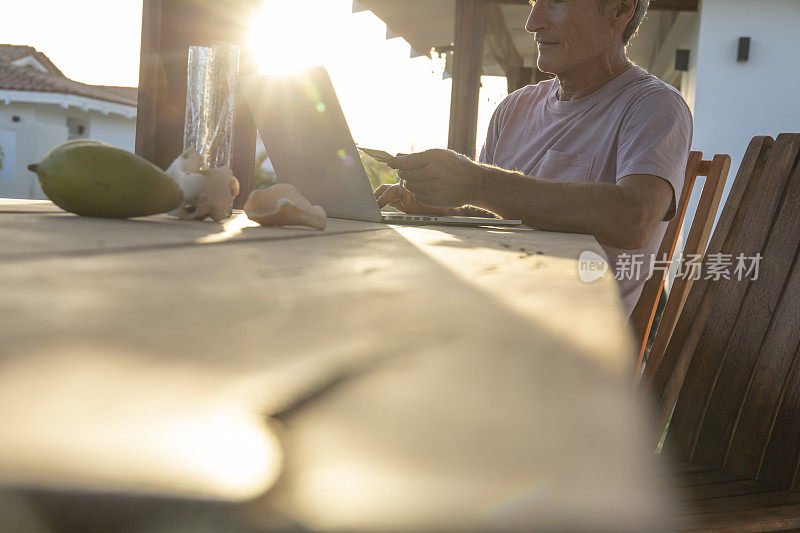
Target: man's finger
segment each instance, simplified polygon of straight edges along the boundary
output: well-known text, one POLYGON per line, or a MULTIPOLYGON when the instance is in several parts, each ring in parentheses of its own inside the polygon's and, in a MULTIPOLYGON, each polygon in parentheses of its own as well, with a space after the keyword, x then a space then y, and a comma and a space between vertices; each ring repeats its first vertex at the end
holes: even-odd
POLYGON ((376 199, 381 197, 390 186, 389 184, 383 184, 378 187, 374 192, 374 197, 375 195, 376 199))
POLYGON ((410 192, 416 197, 419 192, 426 191, 430 189, 431 181, 427 180, 422 180, 414 182, 407 182, 405 188, 410 192))
POLYGON ((377 200, 378 205, 380 209, 381 208, 393 202, 401 199, 397 191, 391 189, 387 191, 381 196, 377 200))
POLYGON ((398 186, 388 186, 387 188, 380 197, 378 197, 377 201, 379 208, 385 207, 387 205, 399 199, 400 199, 400 192, 398 186))
POLYGON ((407 209, 404 203, 400 200, 396 200, 387 205, 401 212, 405 212, 408 210, 407 209))
POLYGON ((410 205, 414 200, 413 195, 407 188, 403 187, 399 190, 400 200, 405 205, 410 205))
POLYGON ((438 203, 436 200, 436 196, 427 192, 421 192, 414 195, 417 201, 428 205, 435 208, 444 208, 449 206, 438 205, 438 203))
POLYGON ((427 168, 423 167, 418 169, 408 170, 402 170, 398 171, 398 175, 403 181, 405 186, 409 182, 430 181, 432 178, 427 168))
POLYGON ((430 154, 427 152, 423 152, 407 155, 398 155, 387 162, 387 165, 391 168, 398 170, 408 170, 420 168, 428 165, 431 160, 430 154))

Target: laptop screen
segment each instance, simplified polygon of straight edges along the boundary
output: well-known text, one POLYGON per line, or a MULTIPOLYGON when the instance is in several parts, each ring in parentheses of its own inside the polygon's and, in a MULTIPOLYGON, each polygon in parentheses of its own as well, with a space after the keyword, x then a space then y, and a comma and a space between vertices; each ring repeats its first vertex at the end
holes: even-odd
POLYGON ((277 175, 280 182, 293 184, 309 201, 324 208, 330 217, 380 222, 381 218, 365 171, 329 76, 324 67, 316 67, 288 75, 280 76, 254 76, 241 78, 240 84, 277 175))

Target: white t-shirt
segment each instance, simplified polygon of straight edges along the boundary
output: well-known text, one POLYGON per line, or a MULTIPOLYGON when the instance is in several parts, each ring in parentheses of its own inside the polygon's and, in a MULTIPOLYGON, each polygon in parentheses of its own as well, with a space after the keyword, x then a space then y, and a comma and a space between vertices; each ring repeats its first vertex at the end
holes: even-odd
POLYGON ((613 183, 629 175, 644 174, 662 177, 672 185, 675 199, 665 219, 658 227, 649 243, 641 250, 627 250, 603 246, 618 280, 621 296, 629 316, 637 302, 645 282, 649 278, 656 255, 669 221, 675 216, 675 205, 683 185, 692 136, 692 117, 688 107, 678 91, 637 66, 633 66, 593 93, 577 100, 561 101, 557 100, 558 80, 554 79, 523 88, 511 94, 499 105, 492 118, 486 142, 480 157, 480 162, 543 179, 613 183), (641 260, 640 273, 635 272, 641 260))

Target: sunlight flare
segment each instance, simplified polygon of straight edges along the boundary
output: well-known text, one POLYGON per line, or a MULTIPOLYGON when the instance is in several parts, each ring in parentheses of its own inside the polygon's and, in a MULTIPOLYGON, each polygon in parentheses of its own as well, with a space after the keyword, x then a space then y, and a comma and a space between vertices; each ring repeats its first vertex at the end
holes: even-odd
POLYGON ((255 53, 260 73, 265 74, 281 74, 320 64, 329 65, 342 55, 347 39, 346 35, 337 30, 347 12, 342 12, 340 3, 321 0, 309 0, 305 2, 286 2, 278 0, 265 0, 262 7, 254 19, 250 31, 250 43, 255 53))

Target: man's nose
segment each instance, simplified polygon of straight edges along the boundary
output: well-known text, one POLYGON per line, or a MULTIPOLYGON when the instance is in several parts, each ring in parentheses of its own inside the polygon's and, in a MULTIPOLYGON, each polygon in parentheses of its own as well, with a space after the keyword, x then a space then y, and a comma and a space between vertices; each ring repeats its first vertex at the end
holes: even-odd
POLYGON ((530 33, 534 33, 543 29, 544 29, 544 25, 543 6, 542 7, 543 2, 534 2, 527 22, 525 28, 530 33))

